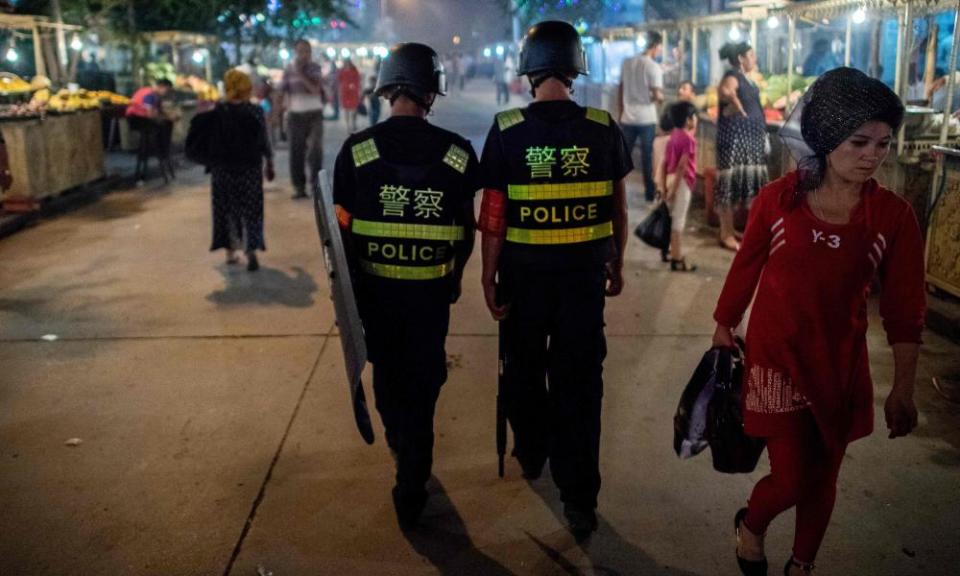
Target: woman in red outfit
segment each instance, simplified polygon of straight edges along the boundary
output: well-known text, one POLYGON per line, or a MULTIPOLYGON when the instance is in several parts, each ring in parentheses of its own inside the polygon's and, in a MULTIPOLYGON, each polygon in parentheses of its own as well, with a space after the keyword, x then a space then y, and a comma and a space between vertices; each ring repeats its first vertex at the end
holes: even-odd
POLYGON ((782 512, 796 505, 794 550, 783 571, 787 576, 810 575, 835 502, 837 477, 847 445, 873 431, 873 392, 866 346, 866 301, 872 279, 877 276, 881 285, 880 314, 895 360, 894 384, 884 406, 890 438, 906 435, 917 425, 917 413, 912 396, 925 307, 922 237, 914 213, 908 203, 871 178, 888 153, 892 136, 903 118, 903 106, 895 94, 883 84, 854 69, 840 68, 824 74, 805 95, 800 117, 801 133, 810 154, 801 161, 799 169, 764 187, 752 207, 742 247, 735 258, 716 309, 714 345, 733 346, 732 332, 754 298, 746 339, 744 425, 748 435, 766 438, 772 472, 757 483, 745 508, 736 515, 738 564, 746 576, 767 574, 763 537, 769 523, 782 512))
POLYGON ((349 58, 344 61, 343 67, 338 73, 338 81, 340 93, 340 105, 344 113, 348 130, 352 133, 357 130, 357 112, 360 103, 361 79, 359 71, 349 58))

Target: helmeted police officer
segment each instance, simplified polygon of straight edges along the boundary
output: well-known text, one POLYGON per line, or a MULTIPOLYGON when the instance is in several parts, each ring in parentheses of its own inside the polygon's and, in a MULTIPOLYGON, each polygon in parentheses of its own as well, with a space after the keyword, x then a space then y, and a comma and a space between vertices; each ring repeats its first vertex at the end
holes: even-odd
POLYGON ((483 289, 488 308, 504 333, 507 416, 514 433, 514 452, 527 478, 538 477, 547 458, 564 504, 564 513, 574 534, 584 537, 597 528, 596 507, 600 485, 599 452, 603 362, 606 352, 603 315, 605 296, 615 296, 623 289, 622 270, 627 221, 624 178, 633 167, 620 130, 607 111, 581 107, 570 99, 574 78, 588 73, 580 36, 568 22, 545 21, 530 27, 520 53, 518 73, 527 76, 535 100, 526 108, 499 112, 487 138, 480 162, 484 195, 478 227, 483 231, 483 289))
POLYGON ((474 245, 473 197, 479 187, 477 158, 469 141, 455 134, 432 125, 425 120, 437 95, 445 94, 445 76, 436 52, 424 44, 406 43, 393 47, 381 66, 375 92, 391 103, 391 118, 347 138, 335 164, 334 193, 338 221, 348 244, 359 307, 373 373, 376 406, 384 425, 387 441, 397 459, 397 471, 393 497, 401 527, 408 528, 418 519, 427 499, 425 484, 431 475, 434 411, 440 388, 447 378, 445 347, 450 304, 458 299, 463 271, 474 245))

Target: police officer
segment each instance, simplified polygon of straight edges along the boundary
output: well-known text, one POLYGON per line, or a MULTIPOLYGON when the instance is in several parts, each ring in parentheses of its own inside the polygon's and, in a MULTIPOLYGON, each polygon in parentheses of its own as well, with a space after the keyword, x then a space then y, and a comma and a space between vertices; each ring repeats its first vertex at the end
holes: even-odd
POLYGON ((600 484, 599 453, 603 361, 606 354, 603 315, 605 298, 622 292, 622 271, 627 222, 624 178, 633 167, 620 130, 607 111, 581 107, 571 100, 573 79, 588 72, 581 40, 575 29, 567 22, 545 21, 530 27, 520 54, 518 74, 527 76, 535 99, 528 107, 499 113, 489 132, 482 155, 481 168, 484 190, 479 227, 483 233, 483 288, 487 306, 504 331, 507 416, 514 433, 514 452, 527 479, 538 478, 548 457, 570 529, 578 536, 586 536, 598 526, 595 511, 600 484))
POLYGON ((386 439, 398 463, 393 497, 400 525, 406 529, 415 524, 427 500, 425 485, 431 474, 434 411, 440 388, 447 378, 445 344, 449 321, 449 306, 459 298, 462 274, 473 247, 474 228, 473 199, 478 186, 478 161, 469 140, 430 124, 425 119, 438 95, 445 95, 445 76, 437 53, 427 45, 405 42, 394 47, 382 64, 374 93, 390 101, 391 118, 347 138, 337 158, 334 175, 334 199, 339 224, 347 244, 373 376, 376 407, 384 424, 386 439))

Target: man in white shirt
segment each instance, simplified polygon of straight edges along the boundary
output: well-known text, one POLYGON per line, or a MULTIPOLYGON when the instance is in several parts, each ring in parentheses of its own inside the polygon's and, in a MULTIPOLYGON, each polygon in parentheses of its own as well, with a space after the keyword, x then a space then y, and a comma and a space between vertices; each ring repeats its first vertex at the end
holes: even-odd
POLYGON ((310 189, 315 191, 316 185, 315 180, 322 164, 323 152, 323 111, 325 100, 323 84, 322 69, 319 64, 313 62, 311 46, 308 41, 301 39, 294 46, 296 57, 284 72, 281 89, 285 97, 285 107, 288 114, 288 132, 290 140, 290 176, 294 186, 294 199, 307 197, 306 186, 305 163, 309 165, 310 189))
POLYGON ((644 183, 644 193, 647 201, 652 202, 655 197, 654 170, 652 164, 653 146, 658 118, 657 105, 663 102, 663 75, 662 68, 655 60, 662 53, 662 35, 651 30, 646 37, 646 47, 642 53, 623 62, 621 72, 621 80, 618 89, 621 113, 620 124, 629 150, 639 141, 641 152, 641 164, 644 183))

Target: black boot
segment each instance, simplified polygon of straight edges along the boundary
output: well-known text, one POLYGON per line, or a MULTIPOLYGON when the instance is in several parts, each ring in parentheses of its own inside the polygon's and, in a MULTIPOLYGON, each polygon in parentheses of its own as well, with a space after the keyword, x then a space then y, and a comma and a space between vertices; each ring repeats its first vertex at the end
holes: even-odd
POLYGON ((581 541, 590 536, 591 533, 597 530, 598 522, 595 510, 593 507, 571 504, 564 504, 564 515, 568 523, 568 528, 577 541, 581 541))

